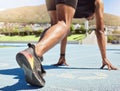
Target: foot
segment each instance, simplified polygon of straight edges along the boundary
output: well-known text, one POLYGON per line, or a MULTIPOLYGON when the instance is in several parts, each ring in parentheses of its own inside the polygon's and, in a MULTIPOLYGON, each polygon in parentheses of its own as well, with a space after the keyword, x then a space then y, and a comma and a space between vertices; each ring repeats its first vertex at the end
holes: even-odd
POLYGON ((64 66, 69 66, 66 62, 65 58, 64 57, 60 57, 58 63, 52 65, 57 66, 61 66, 66 65, 64 66))
POLYGON ((31 85, 42 87, 45 85, 45 80, 43 79, 42 72, 42 68, 41 70, 42 66, 42 65, 39 57, 37 57, 34 50, 34 46, 29 46, 29 48, 25 49, 25 50, 18 53, 17 52, 16 58, 17 62, 22 69, 24 70, 26 81, 28 83, 31 85))
POLYGON ((108 59, 105 59, 102 64, 101 69, 103 69, 106 65, 108 68, 108 70, 118 70, 118 68, 114 67, 109 61, 108 59))

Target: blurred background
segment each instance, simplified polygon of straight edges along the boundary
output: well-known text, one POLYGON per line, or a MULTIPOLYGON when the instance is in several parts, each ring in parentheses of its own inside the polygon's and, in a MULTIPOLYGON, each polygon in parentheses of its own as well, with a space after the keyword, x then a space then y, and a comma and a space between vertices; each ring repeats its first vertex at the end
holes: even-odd
MULTIPOLYGON (((50 21, 49 16, 47 12, 45 4, 45 0, 1 0, 0 3, 0 42, 5 41, 21 41, 20 36, 35 36, 35 38, 32 37, 28 39, 30 39, 37 40, 41 33, 44 29, 50 26, 50 21), (15 36, 19 36, 18 39, 13 37, 17 37, 15 36), (14 38, 11 38, 12 37, 14 38), (17 40, 14 40, 15 39, 17 40)), ((120 0, 103 0, 104 4, 104 16, 105 28, 107 31, 107 42, 110 43, 115 44, 119 44, 120 42, 120 4, 120 0)), ((95 19, 89 21, 88 26, 89 26, 87 31, 85 25, 86 20, 84 19, 73 19, 70 30, 71 31, 68 37, 68 40, 76 41, 80 41, 86 38, 86 32, 89 34, 91 34, 94 29, 95 31, 95 19)), ((28 41, 30 40, 25 39, 28 41)))

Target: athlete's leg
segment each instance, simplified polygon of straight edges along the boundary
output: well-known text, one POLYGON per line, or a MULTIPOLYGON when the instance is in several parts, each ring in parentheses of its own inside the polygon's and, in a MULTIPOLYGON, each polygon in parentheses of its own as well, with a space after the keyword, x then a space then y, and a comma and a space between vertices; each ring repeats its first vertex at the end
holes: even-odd
MULTIPOLYGON (((51 26, 57 23, 56 9, 56 6, 54 5, 56 5, 54 1, 55 0, 51 0, 50 2, 50 0, 46 0, 46 4, 47 8, 50 18, 51 26)), ((67 65, 65 58, 66 45, 67 41, 67 36, 61 41, 60 54, 59 60, 57 64, 53 64, 57 66, 59 65, 63 65, 61 64, 67 65), (61 54, 62 54, 62 55, 61 56, 61 54)), ((42 39, 47 30, 46 28, 43 33, 42 33, 40 38, 39 41, 42 39)))
MULTIPOLYGON (((68 30, 70 26, 71 22, 75 12, 75 9, 72 7, 68 5, 62 4, 57 4, 56 8, 58 20, 57 24, 56 24, 49 28, 47 32, 46 32, 44 36, 39 43, 36 44, 36 49, 35 47, 36 53, 40 58, 46 51, 47 51, 52 48, 55 44, 62 40, 67 34, 69 32, 68 30)), ((74 1, 77 2, 77 0, 74 1)))
MULTIPOLYGON (((66 50, 67 38, 67 34, 61 42, 60 53, 60 57, 57 63, 58 64, 53 64, 57 66, 62 65, 69 65, 66 63, 65 54, 66 50)), ((67 3, 65 4, 70 5, 75 8, 76 6, 74 3, 74 1, 66 0, 67 3)), ((64 0, 58 0, 58 2, 62 3, 64 0)))

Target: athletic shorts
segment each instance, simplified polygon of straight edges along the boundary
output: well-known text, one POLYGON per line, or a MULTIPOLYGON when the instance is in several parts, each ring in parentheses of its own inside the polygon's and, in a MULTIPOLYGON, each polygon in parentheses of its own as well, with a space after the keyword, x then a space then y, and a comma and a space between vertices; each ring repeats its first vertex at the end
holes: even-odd
POLYGON ((51 10, 56 10, 56 5, 59 4, 63 4, 68 5, 76 9, 77 4, 78 0, 46 0, 46 3, 48 11, 51 10))

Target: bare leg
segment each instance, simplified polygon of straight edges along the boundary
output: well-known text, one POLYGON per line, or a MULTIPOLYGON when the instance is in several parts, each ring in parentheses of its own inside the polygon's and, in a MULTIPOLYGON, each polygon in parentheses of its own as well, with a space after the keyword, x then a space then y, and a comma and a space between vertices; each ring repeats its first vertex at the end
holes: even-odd
POLYGON ((105 41, 104 28, 103 13, 103 2, 102 4, 101 0, 96 0, 96 25, 97 27, 96 34, 98 42, 98 46, 99 46, 102 58, 102 68, 101 66, 102 70, 106 65, 108 68, 108 70, 117 70, 117 68, 113 66, 107 58, 106 53, 106 45, 105 41))
MULTIPOLYGON (((67 65, 68 66, 67 62, 66 64, 65 54, 67 41, 67 36, 65 36, 65 37, 61 42, 60 52, 60 56, 58 62, 58 63, 52 65, 56 66, 63 65, 67 65), (62 54, 62 55, 61 56, 61 54, 62 54)), ((49 12, 48 10, 51 22, 51 26, 56 24, 57 23, 56 10, 49 10, 49 12)), ((42 39, 45 34, 47 30, 47 29, 43 31, 45 32, 43 32, 41 37, 39 41, 42 39)))
MULTIPOLYGON (((68 65, 66 62, 65 55, 65 54, 67 41, 67 37, 66 35, 62 41, 61 41, 60 54, 59 60, 57 64, 54 64, 54 66, 65 65, 69 66, 68 65), (63 54, 64 54, 64 55, 60 55, 63 54)), ((57 23, 56 11, 49 11, 49 13, 51 21, 51 25, 53 25, 57 23)))
MULTIPOLYGON (((51 26, 57 24, 58 20, 56 9, 55 5, 55 1, 54 0, 48 1, 50 0, 46 0, 46 4, 50 18, 51 22, 51 26)), ((65 51, 66 48, 67 36, 61 41, 61 46, 60 51, 61 49, 60 53, 60 57, 58 63, 54 65, 61 65, 63 64, 67 65, 66 62, 65 57, 65 53, 66 49, 65 51), (62 54, 62 55, 61 56, 61 54, 62 54)), ((48 30, 45 30, 42 35, 40 39, 41 40, 46 32, 48 30)))
POLYGON ((69 28, 73 17, 75 11, 73 7, 72 9, 72 7, 61 4, 58 4, 57 7, 57 12, 58 10, 57 14, 59 21, 58 20, 57 24, 54 25, 50 28, 48 30, 45 34, 45 35, 41 40, 40 42, 36 44, 36 49, 35 47, 36 54, 40 57, 46 52, 50 49, 57 43, 60 41, 67 35, 68 31, 69 28))
POLYGON ((67 41, 67 35, 61 42, 61 47, 60 56, 58 62, 55 64, 53 65, 56 66, 64 65, 68 66, 67 62, 66 64, 65 54, 67 41))

